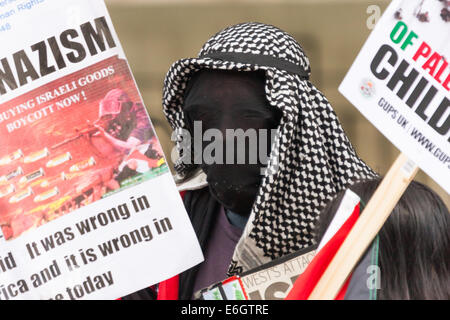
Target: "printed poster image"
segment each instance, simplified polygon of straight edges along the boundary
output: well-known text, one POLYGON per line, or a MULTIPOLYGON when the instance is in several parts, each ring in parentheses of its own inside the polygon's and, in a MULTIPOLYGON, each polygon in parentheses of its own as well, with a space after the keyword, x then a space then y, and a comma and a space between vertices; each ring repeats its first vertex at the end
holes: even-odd
POLYGON ((116 299, 166 280, 204 261, 202 251, 170 172, 160 145, 103 0, 44 0, 27 2, 9 0, 0 2, 0 42, 9 44, 0 48, 0 300, 50 299, 55 300, 116 299), (30 30, 29 25, 40 26, 30 30))
POLYGON ((0 134, 8 143, 0 145, 0 222, 3 234, 7 240, 15 237, 104 197, 121 189, 149 179, 154 176, 168 171, 160 146, 139 96, 126 62, 116 57, 112 57, 85 69, 50 83, 1 105, 0 114, 0 134), (131 138, 136 140, 136 145, 132 151, 120 144, 131 138))

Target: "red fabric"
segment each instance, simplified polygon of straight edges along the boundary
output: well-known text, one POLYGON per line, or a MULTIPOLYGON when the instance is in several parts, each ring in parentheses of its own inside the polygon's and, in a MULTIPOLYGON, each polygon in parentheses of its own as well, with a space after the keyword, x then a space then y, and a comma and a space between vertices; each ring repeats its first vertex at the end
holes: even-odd
POLYGON ((157 300, 178 300, 179 277, 179 276, 177 275, 173 277, 160 283, 159 283, 157 300))
MULTIPOLYGON (((316 255, 303 273, 296 280, 293 287, 285 299, 288 300, 307 300, 335 255, 359 217, 360 207, 359 202, 355 207, 353 212, 351 215, 336 233, 323 247, 316 255)), ((336 298, 343 298, 349 282, 350 276, 336 298)))

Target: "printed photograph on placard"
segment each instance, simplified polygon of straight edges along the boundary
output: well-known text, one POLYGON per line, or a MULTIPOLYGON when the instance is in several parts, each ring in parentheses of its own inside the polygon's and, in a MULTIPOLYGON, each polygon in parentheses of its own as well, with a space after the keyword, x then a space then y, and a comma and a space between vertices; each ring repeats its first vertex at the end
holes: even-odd
POLYGON ((115 56, 45 85, 0 105, 0 138, 3 142, 0 146, 0 224, 5 240, 16 238, 22 234, 57 218, 123 189, 148 180, 168 171, 162 151, 129 69, 127 62, 115 56))

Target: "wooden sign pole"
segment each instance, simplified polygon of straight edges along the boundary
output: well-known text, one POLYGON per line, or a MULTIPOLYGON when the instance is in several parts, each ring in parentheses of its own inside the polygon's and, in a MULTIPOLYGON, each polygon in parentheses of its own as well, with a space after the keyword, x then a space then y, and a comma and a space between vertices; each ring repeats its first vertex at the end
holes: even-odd
POLYGON ((407 187, 414 177, 419 169, 405 154, 401 153, 397 158, 387 173, 365 208, 354 226, 324 273, 308 299, 311 300, 330 300, 335 298, 348 276, 377 234, 381 228, 407 187))

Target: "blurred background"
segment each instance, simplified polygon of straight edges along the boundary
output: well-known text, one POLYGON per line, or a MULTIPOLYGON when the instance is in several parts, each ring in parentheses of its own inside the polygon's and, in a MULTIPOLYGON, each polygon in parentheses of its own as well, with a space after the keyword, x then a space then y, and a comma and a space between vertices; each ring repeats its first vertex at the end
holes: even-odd
MULTIPOLYGON (((171 129, 164 117, 161 104, 163 80, 171 64, 181 58, 196 57, 203 44, 213 35, 225 27, 238 23, 251 21, 271 24, 280 28, 292 35, 302 46, 310 60, 312 69, 312 81, 318 89, 324 93, 334 108, 346 132, 360 157, 378 173, 385 174, 399 153, 397 149, 362 116, 338 91, 338 87, 369 34, 379 16, 389 4, 388 0, 372 1, 356 0, 111 0, 106 0, 111 17, 148 110, 166 155, 169 161, 173 145, 170 139, 171 129)), ((426 184, 438 193, 450 208, 450 196, 421 170, 415 179, 426 184)))

